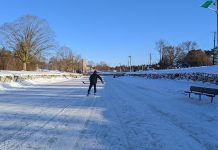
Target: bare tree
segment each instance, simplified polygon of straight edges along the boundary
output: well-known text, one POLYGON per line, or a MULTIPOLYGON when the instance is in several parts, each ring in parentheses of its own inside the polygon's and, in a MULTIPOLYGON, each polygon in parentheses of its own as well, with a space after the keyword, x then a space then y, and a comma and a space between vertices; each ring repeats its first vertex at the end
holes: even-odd
POLYGON ((107 71, 111 68, 107 65, 108 64, 102 61, 94 67, 96 68, 94 69, 101 71, 107 71))
POLYGON ((174 60, 176 65, 182 65, 183 62, 184 64, 184 59, 186 55, 184 51, 179 47, 178 46, 174 48, 175 50, 175 60, 174 60))
POLYGON ((156 48, 160 55, 160 63, 162 61, 163 53, 164 46, 165 48, 168 44, 169 43, 164 40, 160 40, 156 42, 156 48))
POLYGON ((59 65, 59 70, 65 71, 74 72, 75 65, 74 64, 75 59, 75 55, 73 54, 72 49, 66 46, 61 47, 59 48, 57 53, 57 57, 60 62, 59 64, 60 66, 59 65))
POLYGON ((179 64, 181 64, 185 56, 185 55, 182 49, 178 47, 170 46, 166 46, 165 48, 164 46, 163 53, 163 58, 161 63, 163 67, 173 67, 179 64))
POLYGON ((186 42, 182 42, 179 46, 183 51, 187 53, 192 50, 194 50, 198 48, 198 44, 194 41, 184 41, 186 42))
POLYGON ((95 65, 96 64, 92 61, 88 61, 88 67, 90 68, 90 72, 91 70, 95 65))
POLYGON ((163 48, 162 53, 162 58, 161 63, 162 67, 166 68, 167 67, 171 66, 172 67, 173 66, 174 58, 174 47, 172 46, 167 46, 163 48))
POLYGON ((11 23, 6 23, 0 27, 0 32, 2 33, 4 42, 7 48, 15 52, 15 56, 17 56, 23 64, 23 70, 27 70, 27 63, 30 63, 32 59, 41 53, 54 47, 54 43, 53 34, 50 29, 46 21, 39 18, 35 16, 28 15, 24 16, 23 16, 16 21, 11 23))
POLYGON ((58 70, 59 68, 58 69, 59 63, 59 62, 57 58, 58 57, 54 57, 54 56, 50 58, 49 63, 49 69, 54 70, 58 70))
POLYGON ((76 55, 75 58, 75 59, 74 63, 76 72, 77 72, 81 73, 83 69, 82 64, 82 57, 80 55, 76 55))
POLYGON ((82 60, 81 56, 77 55, 73 53, 72 49, 66 46, 62 46, 64 47, 60 47, 57 51, 57 56, 50 59, 50 68, 62 71, 75 72, 81 72, 82 68, 82 60))

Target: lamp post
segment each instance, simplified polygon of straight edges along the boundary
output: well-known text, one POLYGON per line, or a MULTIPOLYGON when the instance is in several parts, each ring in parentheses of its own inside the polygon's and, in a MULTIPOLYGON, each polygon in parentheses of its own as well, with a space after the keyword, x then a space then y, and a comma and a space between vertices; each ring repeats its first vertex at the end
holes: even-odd
POLYGON ((130 73, 131 71, 131 56, 129 56, 129 61, 130 73))
POLYGON ((119 63, 120 67, 120 73, 121 71, 121 63, 119 63))
POLYGON ((215 10, 217 17, 217 33, 216 31, 217 35, 216 38, 217 36, 217 40, 216 43, 217 41, 216 49, 214 49, 213 54, 213 66, 215 64, 215 60, 217 56, 218 48, 218 0, 216 0, 215 4, 216 8, 216 12, 215 10))
POLYGON ((217 29, 216 36, 217 34, 216 38, 217 38, 216 44, 216 48, 214 48, 213 53, 213 63, 215 63, 215 58, 217 57, 218 49, 218 0, 217 0, 214 2, 213 0, 210 0, 206 1, 203 5, 202 3, 201 7, 206 8, 215 12, 217 16, 217 22, 216 20, 217 24, 217 29), (216 6, 215 7, 215 9, 210 7, 212 5, 216 6))
POLYGON ((213 66, 215 63, 215 59, 216 55, 215 57, 216 44, 216 32, 212 32, 214 33, 213 46, 212 56, 212 60, 213 66))
POLYGON ((216 8, 217 22, 217 33, 216 31, 217 35, 217 43, 216 50, 214 50, 214 65, 215 63, 215 58, 217 57, 218 49, 218 0, 216 2, 216 8))

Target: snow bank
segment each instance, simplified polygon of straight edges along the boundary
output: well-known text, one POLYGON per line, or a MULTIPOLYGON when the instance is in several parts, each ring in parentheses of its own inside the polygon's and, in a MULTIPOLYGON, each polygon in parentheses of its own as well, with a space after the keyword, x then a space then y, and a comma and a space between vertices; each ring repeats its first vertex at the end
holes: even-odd
POLYGON ((0 71, 0 91, 12 88, 15 88, 40 84, 52 83, 59 82, 67 80, 74 78, 79 78, 82 76, 81 74, 65 72, 55 71, 0 71))
POLYGON ((55 71, 0 71, 0 82, 8 82, 13 81, 30 80, 42 78, 50 78, 48 79, 55 77, 71 77, 75 78, 83 76, 81 74, 65 72, 55 71))
POLYGON ((195 67, 185 68, 175 69, 171 69, 157 70, 153 70, 138 72, 130 72, 126 74, 169 74, 184 73, 203 73, 214 74, 218 75, 218 65, 213 65, 215 66, 209 66, 195 67))
POLYGON ((211 66, 195 67, 178 69, 174 69, 158 70, 152 70, 140 72, 132 72, 126 73, 126 75, 133 76, 138 76, 150 79, 170 79, 187 80, 198 81, 211 83, 216 84, 218 84, 218 65, 214 65, 216 66, 211 66))
POLYGON ((47 75, 45 76, 52 75, 74 75, 78 76, 81 74, 73 73, 66 72, 54 71, 49 71, 45 70, 39 71, 6 71, 0 70, 0 75, 1 77, 8 76, 18 76, 22 77, 31 76, 38 76, 47 75))

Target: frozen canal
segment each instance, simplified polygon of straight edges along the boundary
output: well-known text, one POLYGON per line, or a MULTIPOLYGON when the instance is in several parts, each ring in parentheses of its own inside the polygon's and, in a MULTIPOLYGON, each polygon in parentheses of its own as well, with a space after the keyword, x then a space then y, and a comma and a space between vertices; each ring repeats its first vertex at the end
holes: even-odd
POLYGON ((99 84, 97 96, 86 96, 88 85, 81 82, 84 81, 87 83, 87 78, 72 80, 48 85, 26 86, 22 88, 16 88, 0 92, 0 149, 3 150, 218 150, 218 98, 214 98, 214 102, 211 105, 209 97, 202 97, 202 101, 198 101, 198 97, 193 95, 190 100, 183 91, 188 89, 190 85, 197 85, 213 87, 218 87, 214 85, 184 81, 160 80, 151 80, 139 78, 122 77, 118 78, 104 77, 105 85, 99 84))

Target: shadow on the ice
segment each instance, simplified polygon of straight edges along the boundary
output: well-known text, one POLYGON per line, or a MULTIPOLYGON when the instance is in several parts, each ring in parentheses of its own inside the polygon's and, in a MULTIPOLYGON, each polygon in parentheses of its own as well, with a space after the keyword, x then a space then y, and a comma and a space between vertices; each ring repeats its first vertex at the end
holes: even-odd
MULTIPOLYGON (((28 149, 57 149, 60 143, 63 147, 58 149, 89 149, 98 150, 107 149, 111 147, 118 149, 123 146, 119 142, 123 136, 116 132, 120 130, 119 121, 110 116, 103 98, 101 97, 102 93, 102 88, 98 88, 97 97, 92 96, 88 97, 86 95, 88 89, 88 85, 82 85, 75 87, 62 85, 54 86, 49 86, 35 87, 11 92, 9 91, 4 94, 1 94, 0 105, 4 109, 0 109, 0 149, 27 149, 27 145, 35 148, 28 147, 28 149), (65 145, 71 145, 71 147, 65 147, 65 145)), ((91 92, 93 93, 93 88, 91 92)))
MULTIPOLYGON (((67 100, 71 101, 80 100, 86 100, 87 96, 86 96, 88 88, 87 86, 75 87, 67 87, 69 88, 59 87, 60 86, 50 88, 50 87, 47 86, 43 88, 33 88, 25 89, 17 91, 13 91, 13 92, 10 91, 0 94, 1 98, 0 103, 3 102, 7 102, 11 104, 20 104, 33 105, 36 103, 40 103, 44 102, 48 103, 50 101, 55 102, 66 103, 67 100)), ((102 87, 98 87, 97 89, 98 91, 102 89, 102 87)), ((59 107, 59 105, 55 106, 58 107, 59 107)))
MULTIPOLYGON (((7 92, 1 95, 0 105, 5 109, 0 109, 0 134, 1 132, 0 141, 0 148, 5 148, 10 149, 24 144, 25 143, 39 143, 38 148, 42 145, 54 144, 56 141, 50 139, 54 138, 60 140, 67 139, 77 147, 82 147, 86 149, 102 149, 101 143, 101 139, 96 140, 96 135, 90 134, 90 132, 95 131, 97 126, 101 126, 103 127, 109 124, 109 121, 104 118, 104 108, 97 105, 97 104, 101 97, 100 95, 95 97, 92 96, 88 97, 86 96, 87 88, 83 88, 84 86, 74 88, 61 86, 60 85, 56 87, 30 88, 26 91, 19 91, 7 92), (93 141, 97 142, 97 146, 93 145, 93 141), (94 110, 94 114, 90 113, 94 110)), ((99 88, 99 93, 101 92, 101 88, 99 88)))
MULTIPOLYGON (((6 148, 14 148, 14 146, 19 145, 25 143, 30 143, 34 141, 34 143, 38 142, 42 144, 43 142, 46 145, 51 144, 51 139, 55 137, 57 139, 62 140, 62 138, 67 139, 75 143, 75 145, 79 145, 90 149, 93 146, 91 142, 89 144, 89 141, 95 140, 95 135, 89 134, 89 131, 93 130, 96 125, 104 126, 104 124, 110 123, 106 120, 102 119, 99 122, 98 118, 103 118, 104 109, 95 107, 90 107, 92 102, 90 101, 83 104, 71 105, 62 105, 62 108, 54 108, 54 105, 45 106, 44 110, 38 110, 38 113, 34 108, 25 109, 26 105, 18 104, 14 109, 6 111, 2 110, 0 111, 1 121, 4 124, 0 124, 1 137, 0 138, 0 146, 4 145, 4 143, 11 142, 15 142, 10 146, 6 148), (91 113, 92 109, 96 109, 95 115, 90 115, 89 112, 91 113), (80 140, 86 137, 86 140, 80 140)), ((35 106, 39 109, 42 106, 35 106)), ((94 149, 99 149, 95 147, 94 149)))

